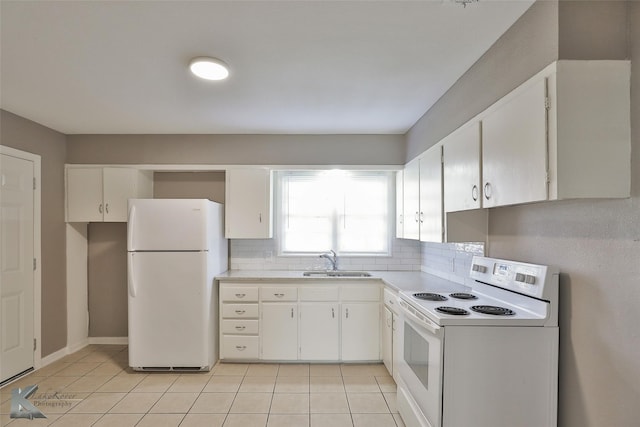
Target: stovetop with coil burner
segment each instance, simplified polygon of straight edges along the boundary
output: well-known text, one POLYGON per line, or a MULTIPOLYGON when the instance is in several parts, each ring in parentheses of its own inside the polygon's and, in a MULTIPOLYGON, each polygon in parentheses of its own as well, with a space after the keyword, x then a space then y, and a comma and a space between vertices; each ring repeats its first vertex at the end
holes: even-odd
POLYGON ((468 290, 463 292, 453 288, 448 292, 442 289, 436 292, 404 291, 400 293, 401 299, 415 309, 439 325, 503 325, 557 326, 557 306, 558 276, 556 270, 549 267, 481 257, 474 257, 471 270, 468 290))

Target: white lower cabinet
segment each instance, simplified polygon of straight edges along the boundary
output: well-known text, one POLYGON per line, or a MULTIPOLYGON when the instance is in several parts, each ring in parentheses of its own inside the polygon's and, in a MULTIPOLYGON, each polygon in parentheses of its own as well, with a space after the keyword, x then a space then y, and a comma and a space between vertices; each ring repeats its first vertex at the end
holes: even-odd
POLYGON ((237 286, 220 283, 220 290, 220 350, 219 359, 244 360, 259 360, 259 321, 258 288, 254 286, 237 286))
POLYGON ((383 306, 382 310, 383 316, 383 321, 381 333, 381 356, 384 364, 391 376, 393 373, 393 313, 388 308, 383 306))
POLYGON ((298 307, 297 303, 261 303, 261 358, 264 360, 298 360, 298 307))
POLYGON ((338 302, 330 303, 303 303, 300 303, 300 360, 328 361, 336 361, 340 360, 340 339, 339 306, 338 302))
POLYGON ((344 361, 367 361, 380 360, 380 304, 371 302, 363 303, 354 302, 352 303, 342 303, 342 316, 341 339, 342 355, 341 359, 344 361))
POLYGON ((357 285, 326 281, 309 283, 293 282, 285 284, 265 281, 259 284, 236 283, 232 281, 221 281, 220 291, 221 359, 284 361, 292 360, 337 362, 342 361, 380 361, 380 302, 381 286, 378 281, 361 282, 357 285))

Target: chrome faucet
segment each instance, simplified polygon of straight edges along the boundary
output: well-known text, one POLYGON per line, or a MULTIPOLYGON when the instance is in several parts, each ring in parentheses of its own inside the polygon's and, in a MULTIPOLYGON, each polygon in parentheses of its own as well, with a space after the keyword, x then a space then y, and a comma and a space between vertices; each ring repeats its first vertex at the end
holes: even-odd
POLYGON ((337 271, 337 255, 335 251, 334 250, 330 250, 329 252, 321 254, 320 256, 321 258, 325 258, 331 262, 333 271, 337 271))

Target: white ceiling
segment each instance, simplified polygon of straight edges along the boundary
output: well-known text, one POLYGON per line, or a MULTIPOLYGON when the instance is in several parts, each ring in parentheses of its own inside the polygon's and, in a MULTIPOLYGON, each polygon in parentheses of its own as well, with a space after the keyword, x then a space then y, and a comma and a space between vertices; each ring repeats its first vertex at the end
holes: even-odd
POLYGON ((104 133, 312 133, 405 133, 447 90, 532 4, 530 0, 482 1, 463 7, 451 0, 377 1, 266 1, 1 1, 0 107, 67 134, 104 133), (225 82, 200 81, 188 73, 188 61, 195 56, 215 56, 230 64, 232 76, 225 82))

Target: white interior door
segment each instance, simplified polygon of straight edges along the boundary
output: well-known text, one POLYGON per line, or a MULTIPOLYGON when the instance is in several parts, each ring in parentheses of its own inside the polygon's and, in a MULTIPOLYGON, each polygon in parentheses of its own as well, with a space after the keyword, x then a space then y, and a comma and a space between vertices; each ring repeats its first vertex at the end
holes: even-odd
POLYGON ((1 216, 0 237, 0 263, 1 267, 0 292, 0 382, 34 367, 34 187, 34 162, 2 153, 0 165, 1 183, 0 202, 1 216))

